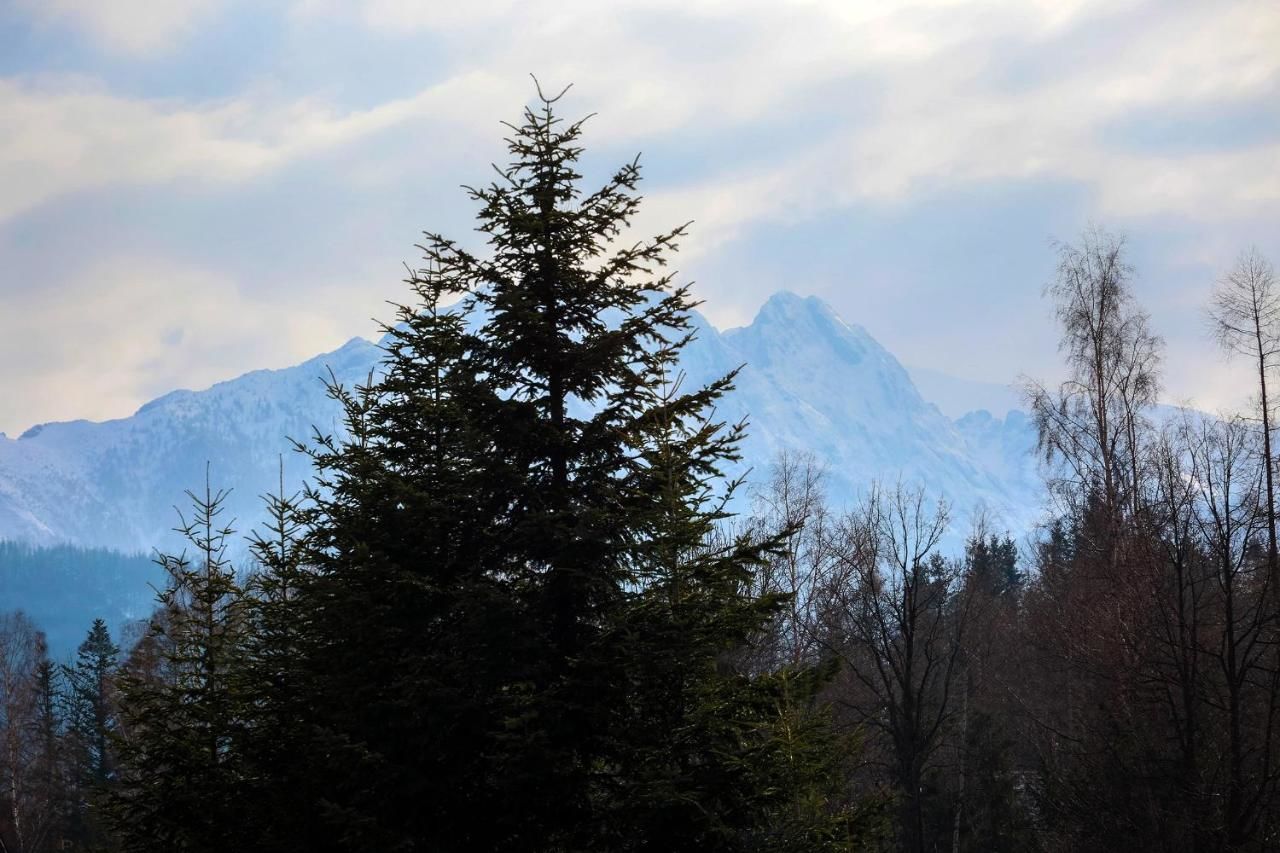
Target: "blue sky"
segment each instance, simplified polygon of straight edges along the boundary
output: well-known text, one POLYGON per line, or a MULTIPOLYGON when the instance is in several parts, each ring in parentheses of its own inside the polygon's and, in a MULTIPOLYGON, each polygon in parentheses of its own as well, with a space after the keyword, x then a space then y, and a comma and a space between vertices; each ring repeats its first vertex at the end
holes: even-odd
POLYGON ((1280 263, 1280 7, 1273 1, 1203 3, 1198 0, 770 0, 502 0, 461 4, 410 0, 7 0, 0 10, 0 427, 11 434, 45 420, 120 417, 172 387, 200 387, 257 367, 285 366, 375 330, 371 317, 385 317, 421 229, 470 238, 473 209, 457 185, 486 179, 489 162, 503 159, 500 120, 517 118, 537 74, 549 88, 575 83, 563 106, 568 114, 599 113, 589 124, 587 170, 597 175, 642 151, 647 201, 639 229, 696 220, 678 263, 718 326, 743 324, 774 290, 820 295, 908 363, 997 384, 1024 374, 1051 379, 1058 370, 1051 311, 1040 295, 1053 270, 1052 239, 1072 239, 1092 222, 1125 234, 1138 269, 1137 294, 1167 342, 1165 397, 1216 409, 1246 403, 1245 371, 1221 358, 1206 335, 1202 311, 1211 284, 1249 244, 1280 263))

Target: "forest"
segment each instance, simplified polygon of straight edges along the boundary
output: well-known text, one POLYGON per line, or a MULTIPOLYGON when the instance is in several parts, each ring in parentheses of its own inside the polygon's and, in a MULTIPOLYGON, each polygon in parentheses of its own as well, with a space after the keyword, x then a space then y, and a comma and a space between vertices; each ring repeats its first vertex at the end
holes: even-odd
POLYGON ((555 98, 542 98, 509 128, 510 162, 471 189, 483 251, 428 231, 385 339, 385 375, 358 386, 329 385, 346 429, 297 439, 315 474, 303 492, 265 496, 267 524, 235 532, 220 511, 227 484, 193 483, 180 524, 188 550, 160 556, 155 612, 126 638, 95 622, 68 664, 51 659, 41 625, 22 613, 0 615, 0 851, 905 851, 1264 851, 1280 847, 1280 583, 1269 383, 1280 347, 1280 292, 1268 260, 1251 251, 1205 291, 1204 312, 1221 345, 1256 377, 1256 408, 1232 416, 1159 406, 1162 340, 1134 296, 1124 238, 1098 228, 1057 246, 1058 269, 1045 294, 1056 312, 1066 382, 1024 387, 1039 433, 1049 521, 1024 545, 992 518, 979 518, 959 554, 942 550, 957 515, 922 482, 868 483, 861 503, 836 509, 825 499, 823 463, 809 448, 792 448, 742 483, 721 476, 750 424, 718 421, 715 406, 735 378, 688 388, 676 365, 696 302, 668 266, 687 226, 632 243, 630 225, 640 207, 638 160, 622 165, 598 188, 580 177, 583 124, 559 118, 555 98), (752 512, 731 516, 727 497, 748 489, 752 512), (231 559, 244 535, 251 558, 231 559))

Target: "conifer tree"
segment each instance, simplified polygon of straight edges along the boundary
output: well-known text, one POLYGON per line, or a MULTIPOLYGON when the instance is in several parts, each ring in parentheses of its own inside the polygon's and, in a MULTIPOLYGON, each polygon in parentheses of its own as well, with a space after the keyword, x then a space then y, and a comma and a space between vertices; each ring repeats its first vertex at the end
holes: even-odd
POLYGON ((67 729, 70 792, 68 838, 93 850, 107 839, 107 828, 101 812, 102 799, 115 776, 115 759, 112 739, 118 723, 115 705, 114 683, 119 663, 119 652, 103 619, 95 619, 79 649, 75 665, 61 667, 66 686, 62 701, 67 729))
POLYGON ((346 438, 316 435, 308 448, 319 475, 305 497, 307 575, 301 576, 301 595, 292 610, 306 629, 299 637, 299 680, 312 716, 315 755, 325 757, 313 777, 327 783, 309 795, 325 821, 326 845, 347 848, 397 850, 431 842, 432 849, 498 849, 506 829, 500 820, 478 820, 476 814, 500 814, 492 741, 502 733, 514 691, 504 693, 522 656, 525 632, 486 539, 514 491, 503 477, 505 466, 477 425, 493 412, 491 383, 475 374, 470 360, 477 345, 458 314, 442 308, 449 281, 435 268, 410 273, 417 303, 398 308, 398 322, 386 328, 384 375, 357 388, 329 387, 346 414, 346 438))
POLYGON ((980 529, 965 543, 966 583, 987 596, 997 596, 1018 590, 1023 580, 1021 573, 1018 569, 1018 554, 1016 542, 1008 534, 1001 536, 980 529))
POLYGON ((304 527, 299 494, 285 494, 282 463, 279 490, 263 497, 267 516, 262 531, 253 531, 248 539, 255 566, 246 588, 245 614, 246 628, 238 683, 233 687, 242 696, 247 723, 239 747, 246 807, 240 818, 245 828, 245 837, 253 838, 260 849, 289 849, 309 838, 316 808, 308 782, 314 743, 304 702, 307 694, 301 687, 302 672, 299 663, 303 625, 296 617, 295 605, 307 568, 304 562, 304 527))
POLYGON ((43 843, 35 845, 35 849, 51 849, 65 839, 71 830, 67 779, 64 761, 64 722, 60 707, 61 680, 59 667, 43 655, 35 670, 35 713, 33 737, 36 749, 32 767, 36 777, 37 800, 40 804, 43 843))
POLYGON ((214 490, 207 484, 202 494, 188 492, 193 512, 179 527, 195 554, 163 555, 157 560, 169 575, 168 585, 158 593, 159 609, 150 626, 150 649, 158 659, 145 671, 127 672, 118 679, 122 696, 121 731, 116 741, 121 767, 108 802, 110 818, 124 851, 210 851, 253 848, 240 834, 244 812, 241 741, 245 716, 239 671, 244 645, 244 599, 226 552, 232 529, 219 520, 227 492, 214 490))
MULTIPOLYGON (((615 741, 620 751, 609 786, 615 793, 604 822, 612 832, 611 850, 847 850, 860 814, 842 799, 842 749, 851 745, 836 739, 815 699, 832 667, 791 666, 751 677, 733 655, 769 624, 788 599, 781 593, 754 594, 749 575, 778 552, 789 529, 763 539, 719 536, 725 503, 738 483, 720 484, 722 464, 734 458, 745 425, 727 427, 705 416, 716 399, 730 387, 732 376, 686 395, 680 393, 681 375, 672 382, 658 381, 640 391, 646 408, 632 514, 637 531, 632 594, 622 616, 628 679, 615 741)), ((684 337, 659 346, 651 358, 656 377, 673 371, 684 337)))
POLYGON ((114 772, 110 741, 116 722, 110 694, 112 680, 118 666, 119 650, 113 641, 103 619, 95 619, 84 641, 78 648, 76 665, 63 669, 67 685, 67 717, 74 753, 77 781, 88 788, 100 788, 112 778, 114 772))
POLYGON ((398 323, 387 329, 384 376, 354 389, 330 388, 345 410, 348 438, 315 437, 310 449, 320 475, 307 509, 308 573, 295 613, 306 629, 301 652, 321 753, 331 768, 314 800, 324 805, 334 847, 383 850, 804 849, 803 837, 839 846, 844 829, 826 810, 819 716, 797 716, 821 682, 813 670, 755 679, 732 671, 730 652, 769 620, 779 601, 747 595, 745 578, 773 542, 706 545, 723 512, 712 491, 742 432, 706 417, 733 378, 683 394, 665 385, 689 330, 690 295, 662 271, 684 228, 634 243, 621 241, 639 205, 637 162, 626 164, 594 192, 582 193, 577 165, 583 122, 564 124, 542 96, 507 139, 512 161, 491 185, 471 191, 490 250, 481 258, 440 235, 426 234, 425 267, 409 277, 419 303, 399 309, 398 323), (463 298, 457 311, 441 307, 455 295, 463 298))

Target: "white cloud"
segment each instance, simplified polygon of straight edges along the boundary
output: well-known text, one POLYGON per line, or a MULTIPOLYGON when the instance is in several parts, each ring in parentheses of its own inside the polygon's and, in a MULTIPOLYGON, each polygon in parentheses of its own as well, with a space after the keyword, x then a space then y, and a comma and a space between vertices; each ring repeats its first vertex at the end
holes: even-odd
POLYGON ((248 94, 229 102, 173 103, 124 99, 84 84, 0 82, 0 182, 11 188, 0 202, 0 219, 66 191, 114 183, 190 180, 239 181, 311 152, 338 147, 419 118, 436 131, 489 124, 528 93, 525 74, 533 69, 551 86, 578 81, 574 109, 601 111, 591 130, 595 144, 721 132, 822 111, 824 104, 803 101, 810 89, 856 79, 881 98, 797 149, 772 152, 755 174, 683 188, 681 197, 708 197, 720 189, 738 202, 711 201, 693 213, 713 230, 800 207, 816 212, 862 200, 893 201, 925 185, 1026 178, 1074 181, 1094 187, 1107 215, 1145 214, 1155 209, 1206 216, 1273 205, 1279 178, 1260 176, 1258 166, 1277 154, 1275 147, 1184 156, 1114 151, 1099 136, 1106 123, 1135 109, 1255 98, 1280 89, 1280 14, 1267 14, 1258 3, 1178 7, 1119 37, 1120 49, 1075 61, 1048 40, 1077 28, 1109 29, 1115 15, 1134 5, 1082 0, 916 0, 912 2, 657 0, 602 4, 580 0, 446 4, 377 0, 353 4, 300 0, 298 14, 352 14, 382 35, 440 32, 463 57, 445 81, 362 111, 341 112, 312 97, 287 102, 248 94), (1053 64, 1037 86, 1008 85, 1005 53, 1039 50, 1053 64), (663 40, 665 27, 708 36, 702 49, 663 40), (748 199, 745 187, 771 188, 748 199))
POLYGON ((84 417, 121 417, 131 413, 141 404, 174 388, 201 388, 249 370, 290 365, 337 346, 352 335, 352 317, 369 316, 379 304, 371 288, 316 286, 305 301, 274 302, 260 281, 253 287, 217 272, 161 257, 117 256, 91 260, 80 266, 58 270, 59 278, 6 296, 5 312, 0 313, 0 365, 6 365, 5 393, 0 399, 0 428, 13 434, 35 423, 84 417))
POLYGON ((221 0, 16 0, 19 6, 41 24, 71 27, 85 34, 104 49, 112 53, 146 57, 175 51, 185 37, 220 5, 221 0))
MULTIPOLYGON (((666 194, 700 222, 702 247, 712 248, 750 222, 809 215, 859 202, 898 202, 921 191, 966 183, 1030 179, 1076 183, 1092 189, 1102 216, 1140 216, 1158 213, 1204 218, 1273 213, 1280 202, 1280 177, 1265 165, 1280 158, 1280 145, 1181 154, 1118 150, 1103 137, 1107 124, 1141 109, 1189 108, 1262 98, 1280 90, 1280 12, 1252 0, 1210 6, 1134 0, 921 0, 858 2, 847 0, 628 0, 607 4, 578 0, 474 3, 463 7, 390 0, 355 3, 356 17, 381 35, 414 38, 426 30, 447 38, 466 58, 459 68, 481 68, 501 79, 518 80, 532 68, 550 85, 579 81, 574 109, 601 111, 591 136, 594 143, 719 133, 728 145, 757 124, 840 108, 838 89, 828 89, 815 105, 803 99, 815 87, 857 80, 880 99, 797 148, 769 152, 753 167, 696 181, 666 194), (1019 58, 1036 77, 1019 80, 1019 58), (1096 41, 1107 47, 1075 57, 1096 41)), ((309 0, 312 14, 323 13, 322 0, 309 0)))
MULTIPOLYGON (((466 4, 388 0, 292 0, 293 22, 328 16, 350 25, 350 37, 386 51, 439 50, 445 69, 437 81, 401 79, 393 97, 372 88, 358 93, 367 108, 343 110, 305 86, 291 98, 263 85, 222 101, 141 100, 123 97, 88 79, 0 78, 0 225, 23 211, 76 191, 131 184, 227 185, 251 181, 305 158, 344 149, 344 178, 374 199, 408 166, 476 180, 497 147, 495 126, 530 95, 529 70, 550 87, 577 82, 566 108, 573 113, 597 111, 586 144, 645 148, 652 142, 688 144, 703 157, 726 151, 691 178, 667 181, 651 194, 639 226, 652 231, 693 217, 697 222, 681 262, 717 251, 758 223, 815 220, 845 207, 907 205, 940 190, 993 183, 1046 182, 1084 189, 1095 216, 1119 226, 1146 217, 1176 218, 1197 235, 1184 249, 1201 264, 1216 254, 1233 222, 1280 222, 1280 146, 1273 142, 1208 146, 1195 150, 1121 144, 1111 132, 1119 121, 1162 111, 1193 117, 1199 109, 1266 103, 1280 91, 1280 10, 1255 0, 1209 4, 1155 0, 638 0, 479 0, 466 4), (391 129, 405 140, 390 146, 367 144, 391 129), (792 122, 807 131, 769 137, 792 122)), ((163 50, 214 14, 218 0, 174 0, 155 11, 140 1, 19 0, 42 21, 78 26, 114 50, 141 55, 163 50)), ((1190 356, 1176 363, 1188 378, 1212 387, 1219 374, 1198 373, 1190 356)), ((731 314, 754 296, 724 302, 731 314)), ((176 280, 198 286, 190 271, 176 280)))
POLYGON ((465 126, 477 105, 487 105, 501 88, 489 74, 463 74, 411 97, 386 102, 366 110, 340 112, 315 99, 303 98, 286 102, 251 95, 231 100, 191 104, 175 101, 130 99, 113 94, 84 78, 0 79, 0 187, 0 222, 63 194, 115 185, 151 184, 177 180, 213 185, 246 180, 308 155, 344 146, 428 114, 437 122, 465 126))
MULTIPOLYGON (((912 60, 873 72, 885 101, 802 146, 749 169, 712 177, 659 194, 653 207, 697 219, 700 229, 694 251, 711 251, 757 221, 797 221, 856 203, 896 204, 926 192, 959 185, 1039 179, 1089 187, 1097 204, 1096 215, 1107 219, 1168 215, 1209 222, 1280 215, 1280 144, 1224 145, 1214 150, 1181 152, 1118 149, 1104 134, 1107 125, 1140 109, 1182 109, 1242 102, 1280 90, 1280 14, 1262 15, 1256 3, 1214 13, 1195 6, 1136 32, 1109 62, 1083 62, 1058 68, 1037 86, 1007 86, 991 73, 995 47, 972 39, 936 50, 907 51, 912 60)), ((759 101, 761 113, 787 103, 786 91, 759 101)), ((722 80, 724 88, 751 91, 752 70, 747 68, 741 86, 722 80)), ((673 82, 656 88, 689 98, 673 82)), ((1065 24, 1042 4, 1055 29, 1065 24)), ((702 117, 711 111, 691 104, 688 111, 702 117)), ((771 74, 777 67, 761 63, 771 74)))

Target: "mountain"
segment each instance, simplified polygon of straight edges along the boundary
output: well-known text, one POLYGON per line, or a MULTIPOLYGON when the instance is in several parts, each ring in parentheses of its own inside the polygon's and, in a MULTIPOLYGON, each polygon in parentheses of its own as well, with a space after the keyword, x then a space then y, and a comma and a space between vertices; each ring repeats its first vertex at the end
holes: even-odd
POLYGON ((207 465, 212 486, 233 489, 225 520, 238 519, 241 530, 258 516, 259 495, 276 490, 282 463, 286 482, 296 487, 310 468, 292 448, 290 438, 306 439, 314 426, 331 432, 339 426, 336 406, 328 399, 321 378, 330 372, 346 385, 364 381, 378 363, 380 352, 374 343, 355 338, 339 349, 288 369, 256 371, 198 392, 178 390, 145 404, 131 417, 99 423, 77 421, 34 426, 16 439, 0 438, 0 539, 46 544, 63 542, 141 552, 175 541, 171 531, 179 519, 174 507, 186 506, 185 490, 203 488, 207 465))
MULTIPOLYGON (((1042 503, 1040 482, 1030 451, 1035 439, 1025 418, 1016 411, 1000 419, 983 411, 953 420, 920 394, 909 373, 864 328, 844 322, 822 301, 782 292, 769 299, 749 326, 720 332, 698 316, 696 337, 681 363, 690 383, 702 383, 743 365, 735 391, 716 414, 731 422, 745 417, 750 423, 743 471, 756 479, 781 450, 809 450, 829 467, 831 498, 838 505, 851 503, 873 480, 919 484, 952 503, 957 533, 967 526, 970 514, 981 507, 1017 534, 1030 528, 1042 503)), ((290 492, 309 474, 306 459, 292 449, 291 438, 306 439, 314 427, 331 432, 339 428, 337 408, 325 393, 321 377, 331 374, 348 386, 366 380, 377 368, 381 352, 376 344, 357 338, 335 351, 287 369, 256 371, 201 391, 176 391, 144 405, 131 417, 99 423, 80 421, 37 425, 16 439, 0 437, 0 538, 38 544, 68 543, 134 552, 175 545, 173 530, 186 489, 203 488, 207 467, 213 488, 232 488, 225 517, 246 532, 259 518, 261 494, 275 490, 282 470, 290 492)))
POLYGON ((906 369, 862 327, 846 323, 822 300, 783 293, 770 298, 750 325, 717 336, 731 357, 695 379, 707 379, 728 364, 745 364, 737 392, 725 406, 750 419, 753 429, 744 447, 744 458, 757 465, 766 464, 782 450, 810 450, 827 466, 831 498, 837 506, 854 501, 874 481, 919 486, 952 505, 953 533, 962 536, 975 513, 982 510, 1017 534, 1030 529, 1042 504, 1042 484, 1032 456, 1035 438, 1028 421, 1018 412, 1001 419, 984 412, 962 421, 953 421, 920 394, 906 369))

